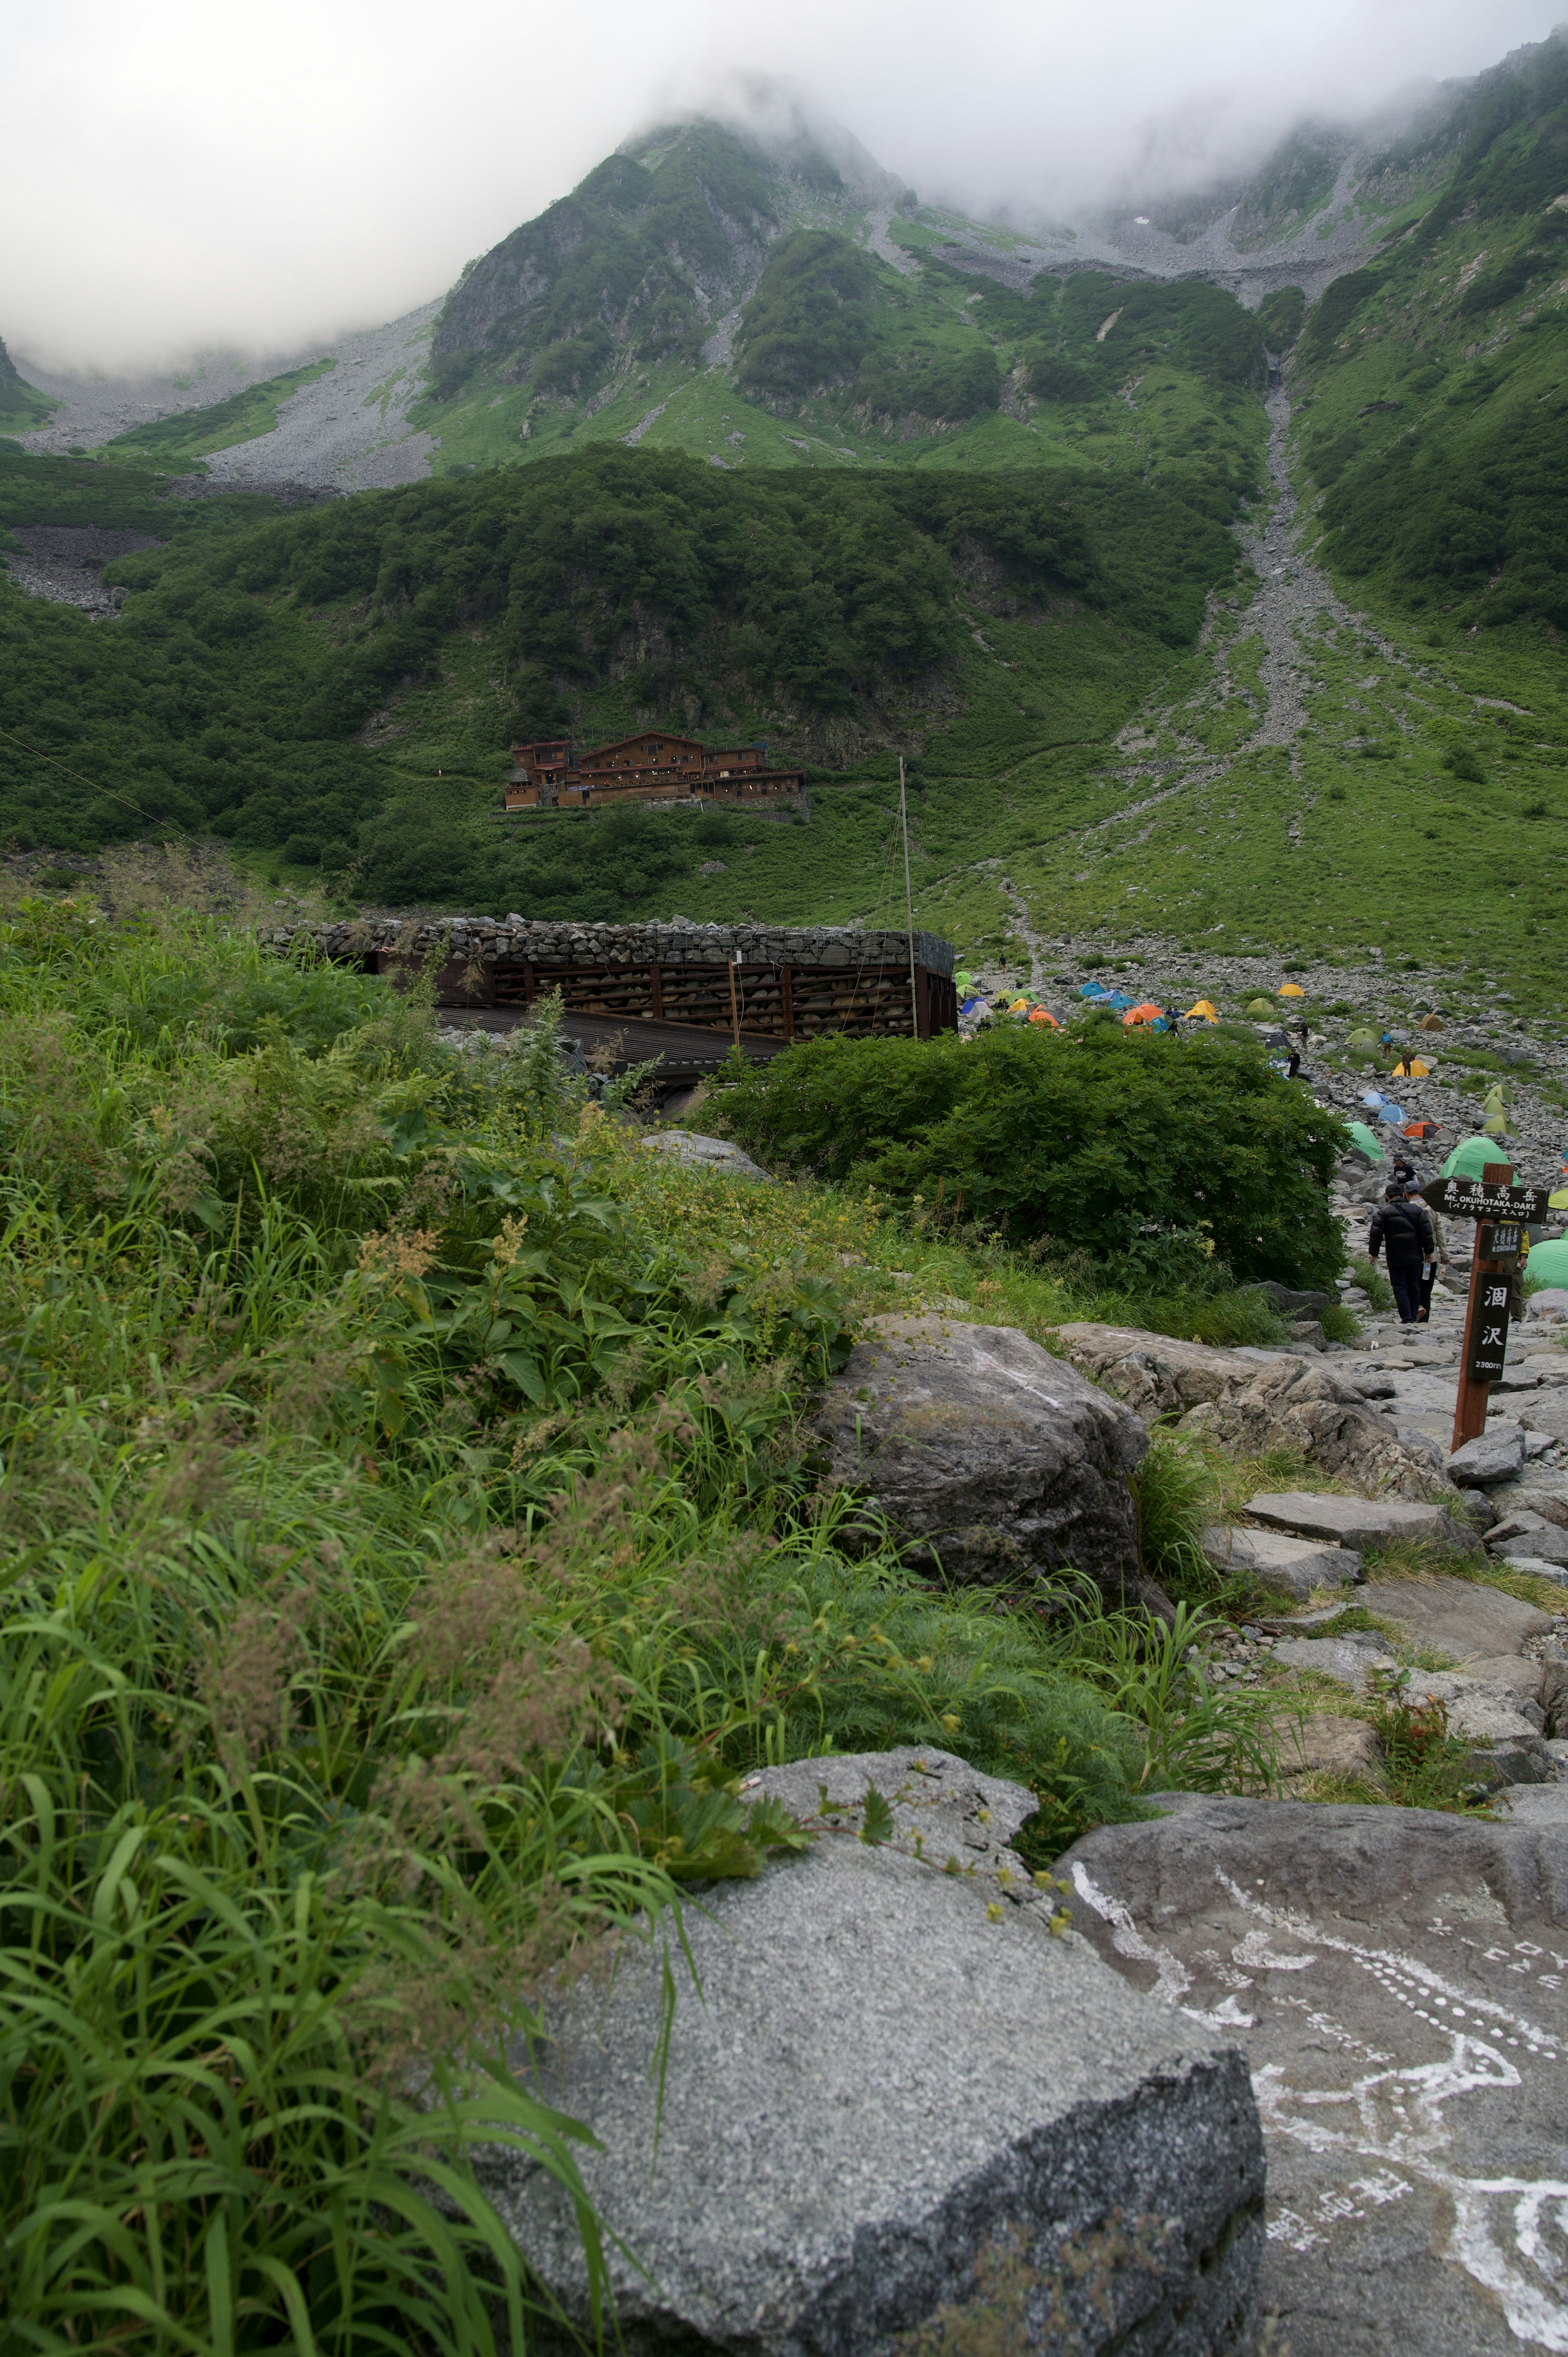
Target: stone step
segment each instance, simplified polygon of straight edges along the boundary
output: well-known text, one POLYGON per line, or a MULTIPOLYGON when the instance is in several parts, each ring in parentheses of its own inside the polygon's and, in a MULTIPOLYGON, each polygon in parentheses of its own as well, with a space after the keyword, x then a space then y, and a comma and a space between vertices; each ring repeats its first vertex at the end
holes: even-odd
POLYGON ((1359 1556, 1348 1548, 1299 1538, 1272 1529, 1239 1526, 1205 1528, 1199 1538, 1206 1559, 1222 1570, 1250 1570, 1266 1584, 1306 1600, 1315 1588, 1344 1587, 1360 1576, 1359 1556))
POLYGON ((1455 1550, 1467 1549, 1473 1536, 1441 1505, 1392 1499, 1369 1500, 1323 1493, 1261 1493, 1249 1501, 1246 1511, 1251 1519, 1270 1528, 1360 1552, 1402 1538, 1422 1538, 1455 1550))

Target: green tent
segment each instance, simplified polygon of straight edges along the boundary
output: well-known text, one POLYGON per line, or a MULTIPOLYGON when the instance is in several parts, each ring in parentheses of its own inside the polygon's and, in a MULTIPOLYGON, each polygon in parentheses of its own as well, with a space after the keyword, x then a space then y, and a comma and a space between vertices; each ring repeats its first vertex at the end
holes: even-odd
POLYGON ((1380 1049, 1380 1041, 1377 1034, 1367 1029, 1359 1029, 1349 1034, 1348 1048, 1358 1055, 1371 1057, 1377 1056, 1380 1049))
POLYGON ((1248 1004, 1244 1011, 1251 1019, 1274 1018, 1277 1012, 1273 1001, 1260 996, 1248 1004))
POLYGON ((1458 1142, 1443 1165, 1443 1177, 1459 1177, 1480 1180, 1483 1175, 1483 1166, 1509 1158, 1499 1148, 1495 1138, 1479 1135, 1473 1135, 1458 1142))
POLYGON ((1568 1237, 1545 1240, 1531 1246, 1526 1265, 1530 1280, 1553 1286, 1568 1286, 1568 1237))
POLYGON ((1361 1151, 1375 1161, 1382 1161, 1386 1158, 1382 1146, 1369 1125, 1359 1121, 1351 1121, 1347 1125, 1349 1134, 1361 1151))

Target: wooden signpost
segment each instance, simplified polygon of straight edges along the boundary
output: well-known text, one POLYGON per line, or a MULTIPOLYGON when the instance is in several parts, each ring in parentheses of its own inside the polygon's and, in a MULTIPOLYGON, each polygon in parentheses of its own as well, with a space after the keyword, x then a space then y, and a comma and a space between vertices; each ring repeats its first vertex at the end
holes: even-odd
POLYGON ((1514 1185, 1511 1163, 1485 1164, 1481 1180, 1454 1178, 1431 1182, 1420 1190, 1435 1212, 1477 1219, 1477 1224, 1452 1445, 1455 1449, 1485 1433, 1490 1386, 1504 1373, 1513 1279, 1522 1250, 1524 1225, 1545 1218, 1548 1209, 1547 1190, 1514 1185))

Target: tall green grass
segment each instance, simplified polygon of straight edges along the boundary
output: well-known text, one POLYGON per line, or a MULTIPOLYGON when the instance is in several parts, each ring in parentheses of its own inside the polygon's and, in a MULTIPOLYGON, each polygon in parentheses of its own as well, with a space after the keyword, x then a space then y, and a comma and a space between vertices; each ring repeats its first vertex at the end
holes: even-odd
POLYGON ((941 1744, 1034 1784, 1055 1837, 1131 1809, 1147 1766, 1144 1722, 1057 1623, 915 1585, 887 1550, 849 1564, 792 1439, 795 1404, 846 1351, 854 1306, 821 1260, 661 1217, 662 1174, 540 1042, 480 1061, 445 1049, 419 997, 272 955, 215 920, 149 913, 116 923, 68 903, 24 906, 0 931, 0 2352, 361 2352, 521 2349, 543 2297, 468 2167, 476 2141, 521 2137, 575 2199, 596 2282, 599 2232, 575 2170, 583 2131, 532 2098, 506 2061, 533 2033, 546 1976, 591 1967, 618 1930, 662 1945, 671 2005, 690 2000, 678 1927, 683 1889, 758 1867, 803 1838, 777 1810, 740 1797, 742 1770, 808 1752, 909 1740, 941 1744))

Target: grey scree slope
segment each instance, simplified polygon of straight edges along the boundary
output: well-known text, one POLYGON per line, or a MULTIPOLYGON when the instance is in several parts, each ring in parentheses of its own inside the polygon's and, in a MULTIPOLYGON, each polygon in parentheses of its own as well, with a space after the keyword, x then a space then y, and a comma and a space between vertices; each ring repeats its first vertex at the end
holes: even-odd
POLYGON ((1278 2320, 1263 2346, 1304 2357, 1518 2357, 1521 2350, 1568 2351, 1568 1824, 1493 1824, 1412 1810, 1162 1795, 1174 1813, 1155 1823, 1099 1828, 1069 1850, 1058 1868, 1074 1883, 1073 1919, 1133 1986, 1245 2045, 1264 2123, 1270 2197, 1261 2309, 1278 2320))
MULTIPOLYGON (((650 2283, 611 2253, 623 2344, 631 2353, 719 2350, 774 2357, 890 2357, 897 2333, 973 2295, 975 2263, 1017 2231, 1041 2278, 1031 2304, 1035 2349, 1210 2357, 1251 2348, 1262 2233, 1262 2149, 1243 2055, 1128 1987, 1076 1937, 1051 1938, 1046 1907, 1002 1898, 995 1847, 1034 1807, 1032 1796, 937 1751, 815 1761, 757 1780, 810 1814, 826 1781, 840 1820, 804 1857, 769 1867, 757 1882, 712 1886, 685 1916, 703 1996, 691 1989, 682 1964, 655 2166, 656 2049, 660 2016, 660 1960, 628 1944, 612 1984, 580 1983, 549 2009, 553 2048, 535 2076, 542 2094, 592 2126, 604 2147, 581 2163, 595 2207, 656 2278, 650 2283), (920 1829, 937 1857, 954 1845, 979 1867, 972 1880, 855 1838, 852 1807, 870 1779, 893 1800, 904 1846, 920 1829), (1048 2327, 1059 2282, 1072 2327, 1048 2327)), ((479 2157, 480 2176, 519 2244, 572 2316, 585 2315, 584 2270, 569 2204, 524 2153, 498 2145, 479 2157)))

